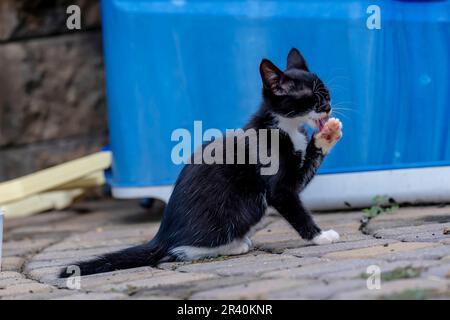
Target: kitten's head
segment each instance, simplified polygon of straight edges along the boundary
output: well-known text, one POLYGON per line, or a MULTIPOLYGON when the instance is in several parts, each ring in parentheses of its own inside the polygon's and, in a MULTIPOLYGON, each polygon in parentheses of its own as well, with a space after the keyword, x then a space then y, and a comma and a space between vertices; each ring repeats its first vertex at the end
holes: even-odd
POLYGON ((263 96, 272 112, 280 116, 292 118, 299 117, 303 117, 312 127, 321 128, 328 118, 331 111, 330 98, 329 92, 319 77, 309 71, 305 60, 298 50, 294 48, 289 52, 287 59, 287 66, 284 72, 279 69, 269 60, 263 59, 260 65, 260 71, 263 82, 263 96))

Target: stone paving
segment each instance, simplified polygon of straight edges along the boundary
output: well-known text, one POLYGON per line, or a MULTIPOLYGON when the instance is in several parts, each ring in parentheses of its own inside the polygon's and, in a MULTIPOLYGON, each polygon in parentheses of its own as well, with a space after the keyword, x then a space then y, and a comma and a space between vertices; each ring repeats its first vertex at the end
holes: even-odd
POLYGON ((103 200, 92 202, 82 202, 65 211, 56 211, 25 218, 6 221, 3 264, 0 276, 0 299, 450 299, 450 206, 404 207, 392 213, 385 213, 371 220, 362 233, 359 229, 362 214, 359 210, 314 215, 317 221, 323 229, 333 228, 341 234, 341 241, 334 244, 319 246, 309 244, 299 238, 295 231, 275 212, 268 213, 259 230, 252 238, 255 248, 246 255, 202 260, 189 263, 165 263, 156 268, 146 267, 81 277, 79 289, 68 289, 66 279, 56 279, 56 273, 60 267, 75 261, 143 242, 149 239, 156 233, 163 206, 158 201, 151 210, 142 209, 136 202, 103 200), (368 283, 376 285, 376 270, 380 270, 380 289, 368 289, 368 283), (375 274, 367 274, 368 266, 375 266, 375 274))

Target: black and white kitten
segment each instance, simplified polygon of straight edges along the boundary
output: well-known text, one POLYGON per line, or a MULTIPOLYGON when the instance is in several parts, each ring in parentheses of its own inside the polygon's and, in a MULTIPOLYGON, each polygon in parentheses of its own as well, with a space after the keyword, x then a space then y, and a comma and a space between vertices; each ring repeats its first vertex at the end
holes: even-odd
MULTIPOLYGON (((77 263, 82 275, 98 273, 143 266, 154 266, 163 261, 183 261, 222 255, 236 255, 248 252, 252 245, 249 237, 253 227, 261 220, 268 206, 272 206, 287 220, 303 239, 309 240, 316 244, 326 244, 338 241, 339 235, 333 230, 323 231, 316 225, 307 209, 302 204, 299 194, 314 177, 325 156, 342 135, 342 125, 340 121, 329 117, 331 110, 329 92, 317 75, 310 72, 303 57, 297 49, 291 49, 287 59, 287 68, 283 73, 271 61, 264 59, 259 66, 263 84, 263 101, 259 109, 243 129, 279 129, 279 167, 277 173, 272 175, 260 175, 261 164, 187 164, 180 173, 165 211, 160 228, 155 237, 148 243, 113 253, 109 253, 94 260, 77 263), (303 128, 305 124, 319 129, 310 139, 303 128)), ((65 269, 61 271, 60 277, 67 277, 71 275, 65 269)))

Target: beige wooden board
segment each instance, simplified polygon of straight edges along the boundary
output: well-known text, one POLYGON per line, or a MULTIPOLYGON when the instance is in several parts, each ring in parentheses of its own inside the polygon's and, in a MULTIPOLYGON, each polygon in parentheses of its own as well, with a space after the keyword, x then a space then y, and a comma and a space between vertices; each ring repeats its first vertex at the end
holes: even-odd
POLYGON ((37 172, 23 177, 8 181, 0 184, 0 204, 19 200, 35 194, 54 189, 94 173, 101 170, 107 169, 111 164, 111 152, 100 152, 88 156, 71 161, 46 169, 37 172))
POLYGON ((81 188, 90 188, 100 186, 104 184, 105 183, 104 172, 102 171, 98 171, 76 180, 72 181, 68 183, 57 187, 52 190, 63 190, 81 188))
POLYGON ((75 198, 83 194, 83 189, 73 189, 75 190, 59 191, 53 191, 35 195, 19 200, 0 205, 0 211, 2 209, 6 218, 15 218, 28 216, 37 213, 53 209, 60 210, 69 206, 75 198))

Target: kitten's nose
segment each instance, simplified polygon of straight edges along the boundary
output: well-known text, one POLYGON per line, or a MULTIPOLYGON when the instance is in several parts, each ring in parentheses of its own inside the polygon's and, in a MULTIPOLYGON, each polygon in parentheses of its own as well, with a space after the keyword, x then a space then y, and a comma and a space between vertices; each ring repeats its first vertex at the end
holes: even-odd
POLYGON ((323 111, 327 113, 330 113, 331 111, 331 106, 332 105, 328 104, 324 107, 324 110, 323 111))

